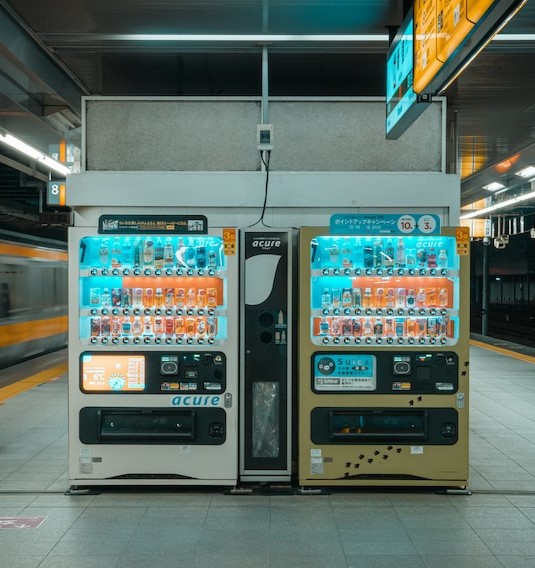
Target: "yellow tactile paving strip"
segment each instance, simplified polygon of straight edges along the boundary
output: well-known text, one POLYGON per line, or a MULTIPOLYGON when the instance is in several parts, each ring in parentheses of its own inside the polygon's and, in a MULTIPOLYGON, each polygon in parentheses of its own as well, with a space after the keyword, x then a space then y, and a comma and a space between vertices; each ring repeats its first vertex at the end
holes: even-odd
POLYGON ((527 355, 489 344, 477 341, 478 340, 470 340, 470 344, 474 346, 479 347, 486 349, 517 359, 525 361, 531 363, 535 363, 535 357, 527 355))
POLYGON ((0 389, 0 403, 21 393, 31 389, 40 384, 58 379, 62 375, 67 372, 68 368, 67 362, 65 363, 45 370, 0 389))

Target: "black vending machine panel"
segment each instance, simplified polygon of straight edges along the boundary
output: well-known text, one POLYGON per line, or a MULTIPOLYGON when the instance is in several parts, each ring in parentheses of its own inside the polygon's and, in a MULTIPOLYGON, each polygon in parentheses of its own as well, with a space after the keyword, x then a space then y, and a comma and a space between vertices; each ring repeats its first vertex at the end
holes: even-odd
POLYGON ((266 481, 287 480, 291 479, 292 445, 291 410, 294 358, 292 352, 293 348, 292 283, 296 280, 293 276, 295 239, 292 230, 267 230, 246 231, 242 232, 242 335, 241 339, 242 349, 241 391, 243 404, 241 414, 240 477, 242 481, 266 481))

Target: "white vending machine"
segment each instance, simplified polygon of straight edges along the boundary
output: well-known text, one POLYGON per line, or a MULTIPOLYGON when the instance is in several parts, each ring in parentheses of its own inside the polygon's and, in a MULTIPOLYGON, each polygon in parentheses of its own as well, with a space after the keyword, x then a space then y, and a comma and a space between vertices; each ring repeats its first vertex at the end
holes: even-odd
POLYGON ((238 470, 238 266, 236 228, 208 229, 206 217, 197 216, 102 215, 97 229, 71 228, 69 236, 70 279, 69 383, 69 481, 72 487, 106 485, 236 485, 238 470))

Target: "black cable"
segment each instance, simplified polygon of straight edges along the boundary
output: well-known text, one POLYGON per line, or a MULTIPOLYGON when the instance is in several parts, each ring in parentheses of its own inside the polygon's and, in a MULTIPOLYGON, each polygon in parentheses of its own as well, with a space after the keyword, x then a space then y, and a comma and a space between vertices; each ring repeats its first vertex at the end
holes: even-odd
POLYGON ((270 171, 269 166, 270 162, 271 150, 267 150, 267 162, 264 158, 263 151, 260 152, 261 160, 264 165, 266 173, 265 187, 265 191, 264 200, 260 217, 256 222, 246 227, 247 228, 253 227, 260 223, 267 228, 269 226, 264 223, 264 218, 267 202, 268 191, 269 183, 269 173, 270 171))

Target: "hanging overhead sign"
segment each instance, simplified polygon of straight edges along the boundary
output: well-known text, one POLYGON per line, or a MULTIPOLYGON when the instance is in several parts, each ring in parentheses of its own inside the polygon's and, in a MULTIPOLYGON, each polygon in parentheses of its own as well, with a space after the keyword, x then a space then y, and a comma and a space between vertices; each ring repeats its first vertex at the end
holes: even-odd
POLYGON ((442 92, 505 24, 528 0, 414 0, 414 93, 434 95, 442 92))

